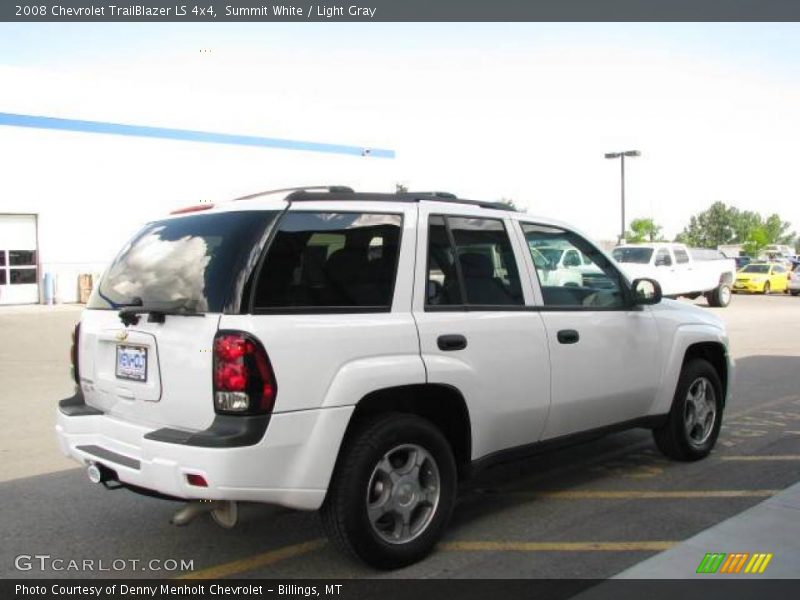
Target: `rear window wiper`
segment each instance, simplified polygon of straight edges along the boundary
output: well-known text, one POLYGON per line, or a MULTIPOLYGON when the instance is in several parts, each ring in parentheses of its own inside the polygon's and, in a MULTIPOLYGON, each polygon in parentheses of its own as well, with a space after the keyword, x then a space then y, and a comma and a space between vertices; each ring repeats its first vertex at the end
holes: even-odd
POLYGON ((173 315, 195 317, 204 317, 205 313, 198 312, 188 308, 186 300, 182 300, 175 302, 148 306, 143 304, 128 306, 121 309, 118 314, 120 319, 125 326, 137 325, 141 314, 148 314, 148 322, 159 323, 164 323, 166 315, 173 315))

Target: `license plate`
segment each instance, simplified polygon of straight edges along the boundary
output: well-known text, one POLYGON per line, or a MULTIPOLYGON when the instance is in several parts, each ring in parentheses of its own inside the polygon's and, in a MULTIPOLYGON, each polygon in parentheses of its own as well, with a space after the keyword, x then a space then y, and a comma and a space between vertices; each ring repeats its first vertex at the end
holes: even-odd
POLYGON ((147 380, 147 348, 135 346, 118 345, 116 351, 116 378, 144 382, 147 380))

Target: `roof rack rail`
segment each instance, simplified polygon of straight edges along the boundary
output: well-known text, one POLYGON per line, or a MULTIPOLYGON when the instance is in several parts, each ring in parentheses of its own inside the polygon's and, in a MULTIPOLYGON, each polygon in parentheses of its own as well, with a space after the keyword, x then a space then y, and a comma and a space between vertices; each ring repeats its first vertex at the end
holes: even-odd
POLYGON ((247 200, 253 199, 261 196, 279 193, 293 193, 298 192, 302 193, 315 191, 319 192, 342 193, 354 193, 353 189, 347 186, 341 186, 333 185, 331 186, 306 186, 283 188, 268 190, 255 193, 233 199, 234 201, 247 200))
POLYGON ((405 202, 410 203, 424 201, 430 201, 469 205, 489 209, 516 212, 515 208, 503 203, 497 202, 472 200, 459 198, 448 192, 420 192, 376 193, 354 192, 348 188, 313 190, 302 188, 294 191, 285 198, 289 202, 304 202, 334 200, 339 201, 360 201, 405 202), (331 194, 336 194, 332 198, 331 194))
POLYGON ((409 192, 404 192, 413 195, 429 195, 438 198, 454 199, 458 199, 457 195, 449 192, 441 191, 413 191, 409 192))

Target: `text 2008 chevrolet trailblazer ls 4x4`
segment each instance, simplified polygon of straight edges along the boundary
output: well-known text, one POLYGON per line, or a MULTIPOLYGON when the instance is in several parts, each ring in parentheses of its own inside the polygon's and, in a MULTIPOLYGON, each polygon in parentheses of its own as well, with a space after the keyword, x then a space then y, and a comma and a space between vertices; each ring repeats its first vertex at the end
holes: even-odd
POLYGON ((388 569, 417 561, 428 553, 442 534, 455 504, 458 483, 485 466, 632 426, 652 428, 658 448, 676 460, 695 460, 707 456, 716 442, 732 376, 724 325, 714 314, 661 297, 658 283, 645 279, 628 282, 611 259, 569 226, 488 203, 463 200, 444 193, 370 194, 334 187, 263 193, 219 205, 194 207, 151 223, 126 244, 102 278, 76 328, 73 355, 76 395, 60 402, 57 431, 62 451, 87 466, 92 480, 141 492, 192 501, 174 517, 179 524, 208 509, 223 525, 235 522, 237 501, 259 502, 321 512, 328 533, 339 545, 373 566, 388 569), (587 266, 581 280, 547 286, 549 265, 537 248, 577 250, 587 266))

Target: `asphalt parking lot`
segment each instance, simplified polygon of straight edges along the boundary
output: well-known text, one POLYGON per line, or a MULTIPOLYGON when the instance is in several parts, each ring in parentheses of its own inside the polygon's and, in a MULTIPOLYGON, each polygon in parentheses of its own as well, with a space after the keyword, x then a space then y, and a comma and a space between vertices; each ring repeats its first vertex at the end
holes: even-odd
POLYGON ((800 479, 800 299, 784 295, 736 296, 727 309, 711 309, 727 321, 737 369, 733 400, 729 404, 718 446, 708 459, 692 464, 670 462, 658 453, 648 431, 633 431, 491 471, 462 492, 449 530, 436 552, 423 563, 393 573, 379 573, 349 561, 325 542, 317 515, 261 506, 244 506, 238 528, 227 531, 203 517, 184 528, 171 527, 168 520, 180 505, 120 491, 109 492, 88 482, 83 470, 59 455, 52 430, 56 401, 72 391, 68 373, 69 332, 79 313, 76 307, 0 309, 0 495, 4 500, 5 517, 0 522, 0 577, 77 577, 82 576, 339 578, 362 577, 443 578, 468 577, 607 578, 771 496, 800 479), (15 556, 45 554, 54 558, 103 561, 106 567, 121 559, 141 561, 105 571, 16 570, 15 556), (141 565, 153 559, 193 560, 192 570, 165 572, 141 565))

